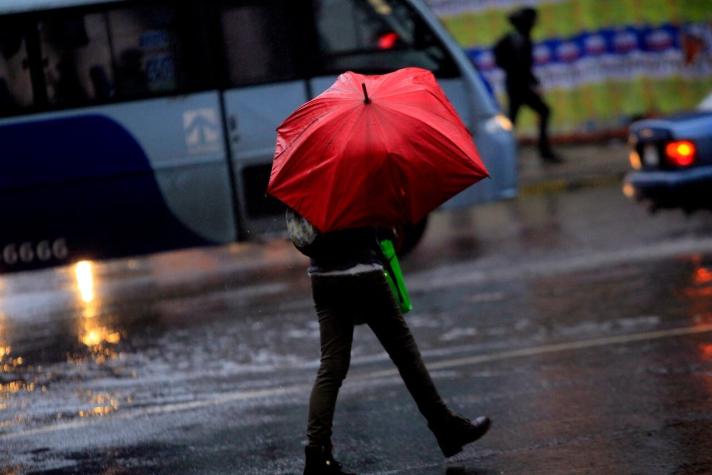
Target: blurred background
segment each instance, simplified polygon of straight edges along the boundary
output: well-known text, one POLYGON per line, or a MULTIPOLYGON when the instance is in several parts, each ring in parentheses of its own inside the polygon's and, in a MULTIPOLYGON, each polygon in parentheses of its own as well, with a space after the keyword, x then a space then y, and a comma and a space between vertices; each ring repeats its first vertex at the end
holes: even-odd
MULTIPOLYGON (((429 0, 429 4, 476 64, 502 102, 507 103, 504 96, 503 73, 495 66, 492 45, 511 28, 507 20, 507 13, 517 6, 534 6, 539 12, 539 25, 533 30, 535 70, 554 112, 552 128, 558 140, 593 140, 609 136, 624 136, 629 122, 638 118, 694 109, 712 88, 712 4, 708 1, 632 0, 490 1, 429 0)), ((522 116, 521 136, 532 137, 535 125, 533 113, 522 116)))

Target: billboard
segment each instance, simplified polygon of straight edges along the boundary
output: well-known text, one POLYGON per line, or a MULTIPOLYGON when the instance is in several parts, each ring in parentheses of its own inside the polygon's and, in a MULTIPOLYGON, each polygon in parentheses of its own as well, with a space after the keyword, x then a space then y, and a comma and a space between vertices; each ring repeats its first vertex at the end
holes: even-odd
MULTIPOLYGON (((523 6, 534 6, 539 14, 539 22, 533 33, 535 73, 540 80, 548 102, 553 108, 552 130, 556 135, 589 137, 624 128, 631 120, 640 117, 674 112, 694 108, 712 89, 712 0, 429 0, 429 4, 460 43, 491 85, 502 105, 506 105, 502 71, 495 66, 491 48, 496 41, 511 29, 506 17, 510 11, 523 6)), ((535 134, 535 115, 522 112, 518 129, 525 135, 535 134)))

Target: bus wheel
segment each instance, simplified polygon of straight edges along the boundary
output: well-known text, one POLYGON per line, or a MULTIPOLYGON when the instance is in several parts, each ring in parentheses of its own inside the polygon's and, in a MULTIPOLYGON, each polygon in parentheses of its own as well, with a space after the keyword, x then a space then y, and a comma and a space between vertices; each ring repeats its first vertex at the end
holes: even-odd
POLYGON ((428 215, 420 221, 414 224, 410 224, 403 226, 400 230, 400 235, 398 241, 398 255, 402 257, 407 255, 419 244, 426 230, 428 222, 428 215))

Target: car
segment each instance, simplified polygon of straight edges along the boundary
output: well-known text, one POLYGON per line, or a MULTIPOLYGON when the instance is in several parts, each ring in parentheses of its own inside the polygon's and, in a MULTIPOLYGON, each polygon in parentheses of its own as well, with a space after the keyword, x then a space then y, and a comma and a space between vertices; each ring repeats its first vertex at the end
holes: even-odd
POLYGON ((664 208, 681 209, 688 212, 704 209, 712 210, 712 92, 699 106, 697 110, 658 118, 641 120, 632 124, 629 130, 629 141, 631 148, 629 155, 630 164, 633 170, 624 177, 623 191, 625 195, 634 200, 648 204, 651 211, 664 208))

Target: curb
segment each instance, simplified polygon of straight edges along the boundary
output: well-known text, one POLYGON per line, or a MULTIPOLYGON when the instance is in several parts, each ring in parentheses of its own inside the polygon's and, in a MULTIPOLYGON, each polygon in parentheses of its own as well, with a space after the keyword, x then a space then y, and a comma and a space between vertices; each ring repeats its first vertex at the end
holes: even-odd
POLYGON ((617 185, 622 182, 625 172, 620 173, 595 175, 578 177, 558 178, 527 183, 520 182, 520 196, 535 196, 560 193, 570 191, 574 191, 586 188, 593 188, 617 185))

